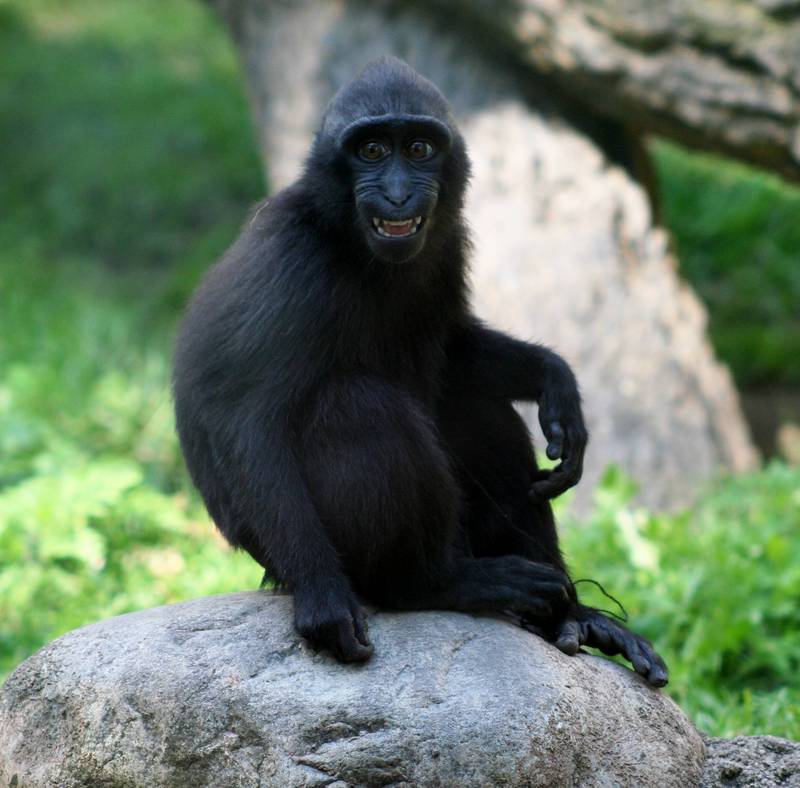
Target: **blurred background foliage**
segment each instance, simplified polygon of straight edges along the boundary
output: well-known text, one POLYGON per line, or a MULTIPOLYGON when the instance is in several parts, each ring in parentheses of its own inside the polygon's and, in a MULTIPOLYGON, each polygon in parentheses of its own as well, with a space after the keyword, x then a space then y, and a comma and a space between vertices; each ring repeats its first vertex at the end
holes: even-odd
MULTIPOLYGON (((0 677, 47 641, 71 628, 122 612, 207 594, 257 587, 261 573, 250 559, 225 549, 188 482, 174 437, 169 389, 169 361, 174 328, 182 306, 206 266, 223 251, 264 186, 235 54, 222 28, 197 0, 7 0, 0 4, 0 640, 0 677)), ((712 734, 767 733, 800 738, 800 472, 774 460, 760 474, 714 482, 693 511, 667 517, 633 508, 631 482, 610 469, 588 522, 575 523, 561 504, 566 551, 576 577, 594 577, 624 601, 636 626, 655 642, 672 667, 671 692, 701 728, 712 734)), ((666 223, 674 235, 683 271, 710 308, 712 339, 743 390, 800 391, 800 192, 760 173, 654 142, 666 223)), ((587 583, 581 591, 602 608, 610 605, 587 583)))

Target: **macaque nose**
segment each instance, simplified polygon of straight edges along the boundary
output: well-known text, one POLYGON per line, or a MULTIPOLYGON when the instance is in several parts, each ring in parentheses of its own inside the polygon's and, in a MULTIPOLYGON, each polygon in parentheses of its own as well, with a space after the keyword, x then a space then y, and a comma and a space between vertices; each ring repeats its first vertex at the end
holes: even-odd
POLYGON ((412 196, 412 192, 400 191, 395 191, 389 192, 384 195, 391 204, 397 207, 401 207, 407 203, 412 196))

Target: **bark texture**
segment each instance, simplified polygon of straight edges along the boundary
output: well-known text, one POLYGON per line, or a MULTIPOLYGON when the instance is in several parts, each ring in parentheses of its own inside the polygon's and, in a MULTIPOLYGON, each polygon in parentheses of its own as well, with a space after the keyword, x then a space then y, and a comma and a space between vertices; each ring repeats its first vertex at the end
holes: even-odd
POLYGON ((474 173, 467 212, 474 231, 473 286, 477 312, 491 323, 518 336, 555 346, 575 367, 584 392, 588 423, 592 434, 584 483, 577 492, 578 504, 585 505, 593 485, 609 462, 621 465, 640 482, 645 503, 672 509, 690 501, 698 483, 721 470, 748 470, 757 462, 729 374, 715 359, 705 336, 705 312, 691 291, 681 283, 663 231, 654 226, 645 190, 606 154, 620 138, 620 126, 605 127, 554 90, 532 78, 508 43, 510 29, 531 30, 530 12, 508 19, 509 4, 459 3, 452 7, 474 11, 473 15, 440 14, 442 4, 346 3, 333 0, 219 0, 216 4, 230 26, 240 50, 271 187, 278 189, 294 180, 328 97, 372 58, 389 52, 404 58, 443 89, 459 117, 473 161, 474 173))
POLYGON ((578 100, 601 113, 697 147, 727 153, 800 181, 800 1, 796 0, 590 0, 523 0, 514 33, 523 46, 526 60, 578 100))

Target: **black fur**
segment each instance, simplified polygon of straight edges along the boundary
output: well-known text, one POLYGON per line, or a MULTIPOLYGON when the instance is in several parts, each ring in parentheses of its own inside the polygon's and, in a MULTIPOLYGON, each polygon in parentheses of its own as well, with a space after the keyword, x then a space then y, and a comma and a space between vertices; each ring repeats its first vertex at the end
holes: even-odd
POLYGON ((547 348, 519 341, 485 327, 469 312, 464 275, 468 243, 461 207, 470 169, 464 144, 441 92, 399 60, 382 59, 333 97, 299 182, 261 205, 225 257, 209 273, 189 307, 178 341, 174 386, 178 430, 189 470, 219 528, 233 545, 246 549, 274 580, 293 591, 297 630, 315 646, 330 649, 341 661, 365 660, 372 652, 359 599, 398 609, 439 608, 472 611, 510 611, 569 654, 585 644, 625 655, 653 685, 667 682, 664 664, 646 641, 579 602, 560 555, 549 499, 579 481, 586 436, 575 378, 566 363, 547 348), (554 471, 538 470, 529 435, 511 403, 515 400, 537 400, 550 457, 563 459, 554 471), (402 238, 380 236, 371 217, 398 220, 424 215, 418 233, 402 238), (414 139, 430 140, 433 153, 422 162, 407 154, 414 139), (364 160, 363 143, 379 139, 386 155, 377 163, 364 160))

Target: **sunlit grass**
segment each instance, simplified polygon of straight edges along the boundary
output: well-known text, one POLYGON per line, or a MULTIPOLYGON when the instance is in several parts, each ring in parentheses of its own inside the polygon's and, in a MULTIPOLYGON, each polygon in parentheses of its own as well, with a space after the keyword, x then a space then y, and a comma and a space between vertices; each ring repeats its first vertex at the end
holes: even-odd
MULTIPOLYGON (((610 470, 597 494, 596 508, 586 523, 565 523, 565 550, 575 577, 593 577, 626 606, 631 626, 653 640, 671 668, 669 691, 700 727, 711 734, 764 733, 800 738, 800 687, 794 679, 800 668, 800 471, 776 462, 758 474, 721 481, 710 487, 691 510, 678 515, 655 515, 630 504, 634 486, 618 472, 610 470)), ((591 605, 615 608, 594 586, 581 584, 580 592, 591 605)))

